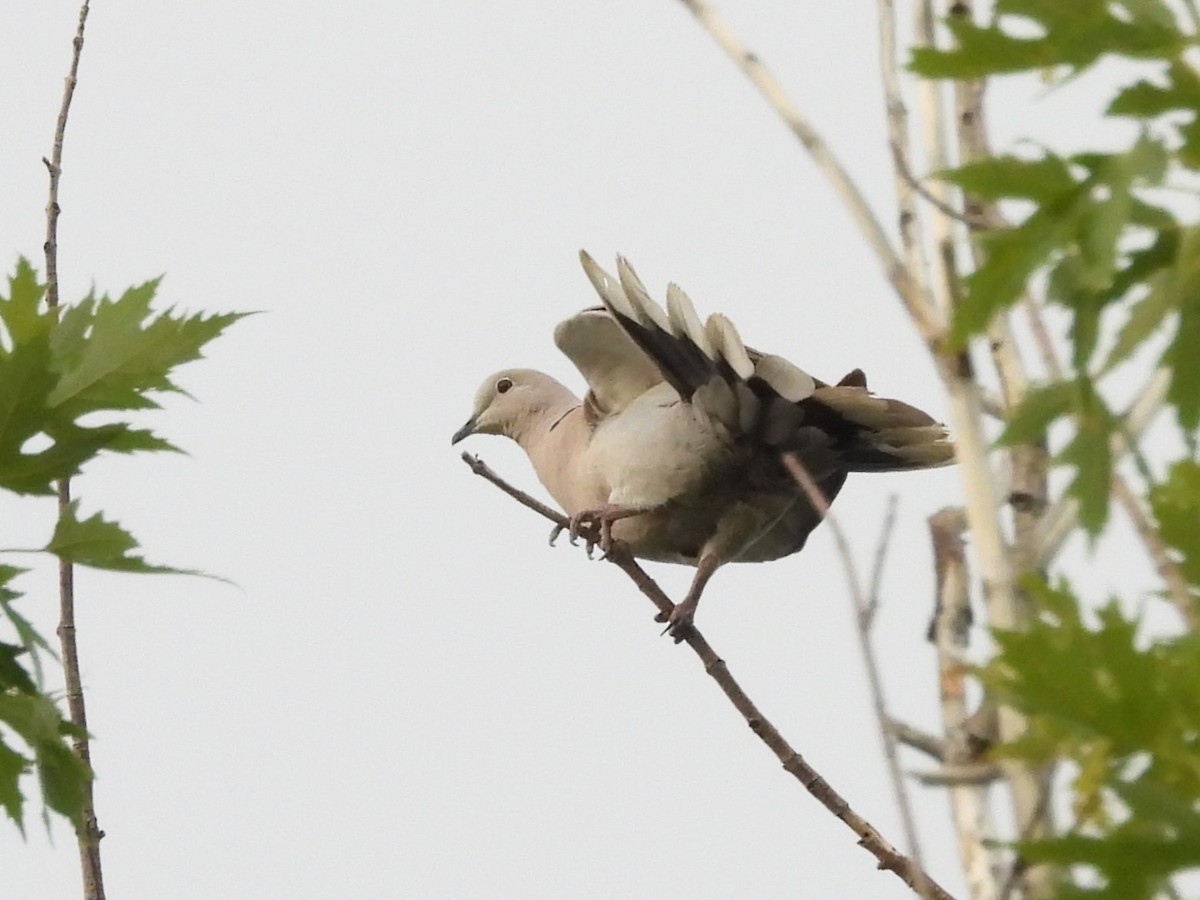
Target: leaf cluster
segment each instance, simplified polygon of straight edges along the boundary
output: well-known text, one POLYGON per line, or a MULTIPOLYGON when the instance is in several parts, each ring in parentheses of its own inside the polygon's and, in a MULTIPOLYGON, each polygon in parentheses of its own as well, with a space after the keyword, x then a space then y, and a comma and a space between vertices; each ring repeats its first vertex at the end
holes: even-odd
POLYGON ((1162 0, 1071 0, 997 0, 993 22, 983 25, 955 16, 946 22, 958 43, 952 50, 916 49, 911 68, 926 77, 965 79, 1045 68, 1075 76, 1110 55, 1155 64, 1157 75, 1122 86, 1107 107, 1108 115, 1137 119, 1142 125, 1138 140, 1121 152, 1060 155, 1043 148, 1031 157, 999 154, 938 175, 974 199, 1028 210, 1014 225, 987 230, 978 237, 985 260, 965 281, 948 340, 959 347, 985 330, 993 315, 1015 304, 1037 284, 1045 284, 1045 300, 1066 310, 1070 319, 1071 377, 1032 391, 1011 417, 1001 442, 1012 445, 1042 440, 1053 422, 1069 419, 1075 432, 1055 460, 1075 471, 1068 491, 1080 504, 1082 525, 1094 537, 1107 523, 1112 463, 1110 447, 1123 428, 1122 417, 1111 410, 1098 383, 1158 337, 1166 342, 1153 364, 1172 372, 1168 398, 1185 441, 1193 448, 1200 419, 1200 239, 1200 224, 1180 222, 1170 207, 1156 201, 1173 175, 1200 172, 1200 76, 1185 54, 1196 44, 1195 21, 1185 22, 1162 0), (1108 321, 1121 322, 1111 340, 1103 340, 1108 321))
MULTIPOLYGON (((59 480, 72 477, 102 452, 177 451, 167 440, 128 421, 130 412, 157 408, 156 394, 181 391, 171 378, 177 366, 200 357, 202 348, 241 316, 234 314, 188 316, 151 310, 159 280, 132 287, 117 298, 89 296, 68 308, 52 309, 44 304, 45 288, 28 262, 21 258, 8 281, 7 294, 0 294, 0 488, 17 494, 49 495, 59 480)), ((8 731, 0 729, 0 808, 23 829, 24 798, 20 782, 25 773, 36 772, 47 808, 78 821, 90 772, 67 743, 79 734, 62 716, 55 699, 42 690, 39 653, 53 651, 14 605, 19 595, 9 585, 22 570, 0 564, 0 610, 18 642, 0 642, 0 722, 8 731)), ((53 534, 40 549, 70 563, 128 572, 179 572, 187 570, 151 565, 134 552, 139 544, 125 529, 97 513, 81 520, 76 502, 61 509, 53 534)))
MULTIPOLYGON (((1078 502, 1080 527, 1094 539, 1107 524, 1117 447, 1132 447, 1156 538, 1186 583, 1187 596, 1173 598, 1182 607, 1200 602, 1200 464, 1196 459, 1200 418, 1200 223, 1183 215, 1195 202, 1173 186, 1200 176, 1200 74, 1193 63, 1200 18, 1194 0, 996 0, 991 21, 977 25, 959 12, 947 21, 954 48, 914 50, 911 68, 925 77, 967 80, 1011 73, 1042 73, 1062 87, 1106 58, 1130 60, 1137 75, 1114 91, 1105 114, 1137 122, 1138 136, 1120 151, 1059 154, 1048 148, 996 155, 937 175, 975 202, 997 204, 1014 223, 979 233, 981 264, 963 282, 947 341, 957 350, 984 333, 995 315, 1036 294, 1065 313, 1069 362, 1063 377, 1034 387, 1006 417, 1001 446, 1054 443, 1054 462, 1071 470, 1067 493, 1078 502), (1166 403, 1174 413, 1182 455, 1160 451, 1147 460, 1113 398, 1111 373, 1136 369, 1167 374, 1166 403)), ((1051 586, 1038 574, 1026 574, 1022 585, 1036 612, 1027 628, 996 632, 997 653, 977 674, 992 697, 1027 714, 1028 731, 995 752, 1035 763, 1072 762, 1073 824, 1060 835, 1018 844, 1023 859, 1091 873, 1077 884, 1064 880, 1057 897, 1141 898, 1169 894, 1172 875, 1200 865, 1200 637, 1191 632, 1149 641, 1115 600, 1095 611, 1094 622, 1066 580, 1051 586)))
POLYGON ((1200 635, 1192 633, 1157 641, 1138 640, 1138 623, 1125 617, 1114 600, 1097 611, 1097 627, 1088 627, 1080 613, 1081 604, 1066 581, 1052 587, 1038 577, 1028 575, 1023 586, 1039 607, 1039 614, 1026 630, 996 632, 999 652, 978 674, 993 696, 1030 714, 1031 727, 1023 737, 1000 748, 1000 755, 1041 763, 1067 759, 1076 765, 1072 789, 1075 825, 1068 834, 1018 845, 1026 860, 1090 868, 1102 880, 1098 888, 1072 888, 1060 895, 1129 898, 1153 896, 1174 873, 1200 864, 1200 692, 1200 635))

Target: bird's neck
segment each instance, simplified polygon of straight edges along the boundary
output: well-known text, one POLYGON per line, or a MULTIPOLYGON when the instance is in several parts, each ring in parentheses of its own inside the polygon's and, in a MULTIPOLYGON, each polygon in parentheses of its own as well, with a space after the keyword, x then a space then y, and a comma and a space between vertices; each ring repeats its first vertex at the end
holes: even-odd
POLYGON ((573 466, 581 449, 586 446, 589 429, 584 419, 580 402, 577 398, 570 396, 547 407, 535 417, 531 417, 521 433, 513 436, 527 455, 540 482, 563 509, 570 514, 577 511, 582 498, 577 497, 578 485, 573 466))

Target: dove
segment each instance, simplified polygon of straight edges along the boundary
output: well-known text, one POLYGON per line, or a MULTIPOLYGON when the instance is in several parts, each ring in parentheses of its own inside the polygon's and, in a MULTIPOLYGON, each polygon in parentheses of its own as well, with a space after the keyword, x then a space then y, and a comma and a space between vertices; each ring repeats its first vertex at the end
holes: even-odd
POLYGON ((596 528, 604 552, 620 540, 636 558, 694 566, 696 571, 687 594, 663 620, 677 643, 692 625, 700 598, 713 574, 728 562, 770 562, 800 551, 823 517, 781 462, 783 453, 792 453, 831 504, 849 473, 921 470, 952 463, 955 450, 945 428, 926 413, 901 401, 873 396, 861 370, 855 369, 833 386, 814 378, 785 358, 746 347, 731 320, 717 313, 701 321, 690 298, 675 284, 668 286, 665 309, 653 300, 627 260, 618 257, 616 278, 606 272, 584 251, 580 260, 603 305, 585 309, 556 326, 553 341, 584 378, 588 389, 582 398, 551 376, 529 368, 504 369, 487 377, 476 393, 470 418, 451 438, 454 444, 473 434, 501 435, 516 441, 526 453, 540 482, 569 517, 572 540, 584 529, 596 528))

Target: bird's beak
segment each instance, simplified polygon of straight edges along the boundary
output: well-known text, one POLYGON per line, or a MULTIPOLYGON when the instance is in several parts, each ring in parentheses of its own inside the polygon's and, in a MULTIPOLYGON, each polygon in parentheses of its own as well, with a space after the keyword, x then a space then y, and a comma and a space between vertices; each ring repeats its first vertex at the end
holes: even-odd
POLYGON ((473 416, 457 431, 454 434, 452 438, 452 445, 456 444, 466 437, 474 433, 477 425, 477 417, 473 416))

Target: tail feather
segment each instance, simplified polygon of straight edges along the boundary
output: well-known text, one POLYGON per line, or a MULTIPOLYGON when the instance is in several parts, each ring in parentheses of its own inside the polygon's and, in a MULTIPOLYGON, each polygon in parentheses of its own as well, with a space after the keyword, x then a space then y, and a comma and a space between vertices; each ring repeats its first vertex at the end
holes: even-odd
POLYGON ((812 451, 816 439, 836 455, 845 471, 898 471, 943 466, 953 461, 954 450, 945 428, 924 412, 901 401, 873 396, 867 389, 867 379, 861 369, 854 369, 833 386, 820 382, 784 358, 746 348, 734 324, 722 314, 713 314, 702 324, 689 297, 675 284, 669 285, 665 312, 652 298, 626 259, 618 257, 618 279, 609 275, 585 252, 580 252, 583 265, 606 309, 685 401, 696 403, 727 425, 777 450, 812 451))

